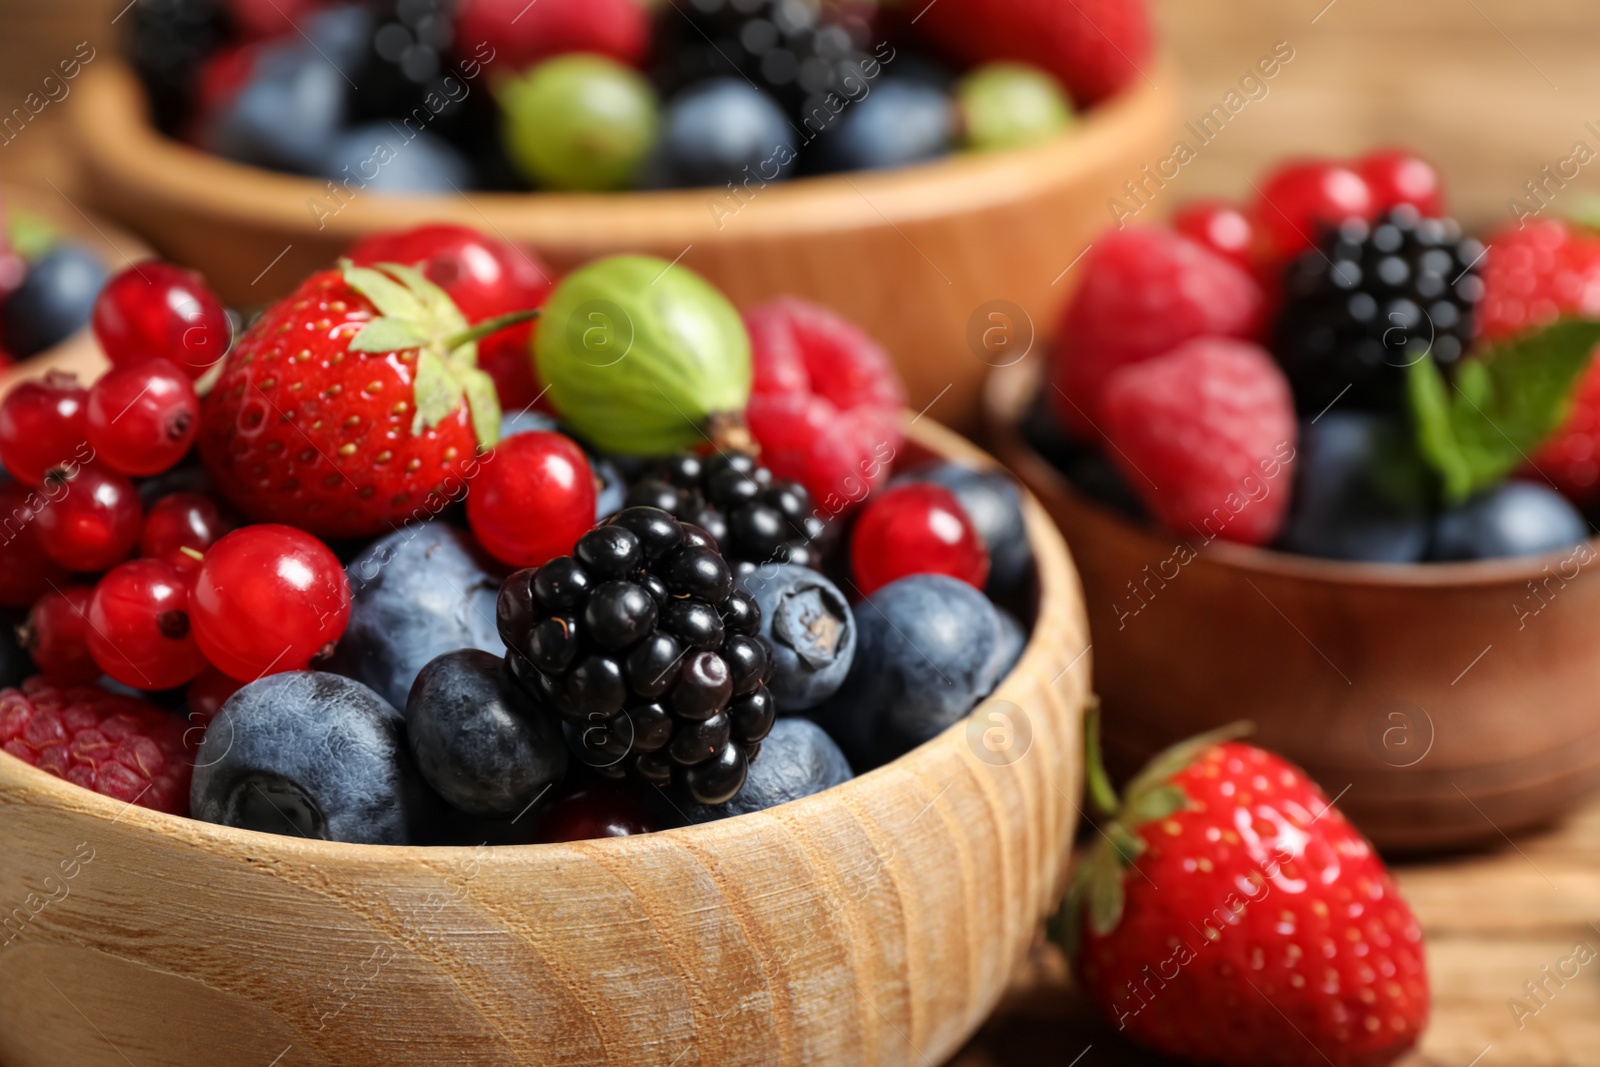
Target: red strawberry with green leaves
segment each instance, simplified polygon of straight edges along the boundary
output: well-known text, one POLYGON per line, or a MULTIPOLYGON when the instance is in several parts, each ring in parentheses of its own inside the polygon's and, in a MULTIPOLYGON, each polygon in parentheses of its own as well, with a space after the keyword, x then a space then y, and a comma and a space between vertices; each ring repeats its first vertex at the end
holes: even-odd
POLYGON ((1170 1056, 1229 1067, 1382 1067, 1415 1045, 1428 1017, 1429 993, 1420 927, 1372 847, 1299 769, 1260 748, 1228 740, 1246 729, 1236 725, 1173 747, 1131 781, 1119 802, 1100 767, 1091 721, 1089 793, 1108 820, 1076 873, 1073 888, 1052 932, 1065 941, 1087 994, 1099 1010, 1130 1039, 1170 1056))
POLYGON ((348 263, 309 277, 297 290, 267 310, 238 342, 202 407, 201 456, 217 487, 252 520, 293 525, 325 538, 368 536, 389 530, 414 516, 431 517, 462 492, 479 467, 479 453, 498 439, 500 412, 493 381, 476 366, 476 340, 534 314, 521 313, 471 327, 447 295, 414 268, 393 264, 359 268, 348 263))

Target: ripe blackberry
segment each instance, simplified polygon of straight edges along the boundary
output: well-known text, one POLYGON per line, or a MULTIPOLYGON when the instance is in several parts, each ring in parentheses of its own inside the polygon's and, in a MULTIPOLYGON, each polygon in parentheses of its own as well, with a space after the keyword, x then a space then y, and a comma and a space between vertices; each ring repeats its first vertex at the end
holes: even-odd
POLYGON ((865 62, 870 73, 876 70, 865 50, 870 42, 872 3, 823 4, 821 0, 669 0, 658 15, 656 79, 666 93, 712 76, 740 75, 770 93, 799 124, 811 119, 807 137, 832 124, 838 112, 822 105, 829 91, 842 97, 859 95, 865 62))
POLYGON ((563 721, 572 750, 588 765, 611 778, 631 773, 660 787, 675 781, 696 803, 721 804, 736 795, 776 716, 775 704, 765 685, 772 653, 759 634, 760 612, 753 599, 734 589, 734 576, 706 532, 654 507, 628 507, 579 538, 573 554, 512 574, 501 587, 496 616, 513 676, 563 721))
POLYGON ((728 451, 705 459, 690 453, 678 454, 648 469, 630 488, 625 505, 659 508, 710 533, 738 577, 768 563, 792 563, 817 569, 816 539, 822 534, 822 524, 814 515, 810 495, 799 483, 774 479, 771 472, 746 453, 728 451))
POLYGON ((127 43, 130 59, 148 94, 154 120, 167 133, 176 134, 189 112, 201 64, 232 35, 230 23, 222 0, 140 0, 128 13, 129 23, 127 43))
POLYGON ((1478 266, 1484 246, 1463 234, 1454 220, 1423 218, 1411 206, 1400 206, 1375 224, 1352 218, 1324 236, 1318 247, 1295 258, 1284 271, 1282 307, 1275 327, 1274 353, 1291 381, 1299 411, 1313 415, 1334 402, 1370 409, 1390 409, 1401 403, 1405 386, 1404 368, 1429 353, 1446 371, 1463 356, 1475 333, 1475 309, 1484 292, 1478 266))
POLYGON ((455 93, 446 92, 445 77, 450 74, 449 55, 453 40, 454 0, 382 0, 374 5, 373 29, 358 73, 351 76, 358 89, 350 95, 354 120, 411 118, 435 133, 445 134, 465 110, 460 84, 451 84, 455 93), (426 105, 430 95, 436 107, 442 100, 448 102, 436 113, 426 105))

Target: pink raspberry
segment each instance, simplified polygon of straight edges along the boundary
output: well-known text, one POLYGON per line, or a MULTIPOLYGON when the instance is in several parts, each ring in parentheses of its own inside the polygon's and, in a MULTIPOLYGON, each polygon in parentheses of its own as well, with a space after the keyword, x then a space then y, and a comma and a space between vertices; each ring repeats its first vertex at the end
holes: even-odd
POLYGON ((189 727, 180 717, 134 698, 112 693, 94 685, 62 687, 40 675, 25 680, 19 688, 0 689, 0 750, 42 770, 110 798, 173 814, 187 814, 192 766, 184 739, 189 727))
POLYGON ((1253 343, 1204 337, 1186 343, 1163 356, 1124 367, 1107 381, 1102 400, 1109 454, 1158 520, 1176 532, 1259 545, 1272 541, 1282 528, 1290 498, 1297 429, 1290 386, 1268 352, 1253 343))
POLYGON ((1195 337, 1253 337, 1261 320, 1263 300, 1259 285, 1243 270, 1193 240, 1165 230, 1135 227, 1102 233, 1078 268, 1085 278, 1066 311, 1059 334, 1054 365, 1054 387, 1047 393, 1060 421, 1081 436, 1092 437, 1104 429, 1100 416, 1101 394, 1106 381, 1118 368, 1158 356, 1195 337))
POLYGON ((858 502, 885 479, 902 442, 900 421, 905 399, 902 385, 887 353, 864 331, 821 306, 793 298, 780 298, 745 312, 745 322, 751 338, 754 369, 753 391, 746 414, 751 432, 762 447, 762 461, 777 477, 801 481, 824 514, 838 514, 858 502))

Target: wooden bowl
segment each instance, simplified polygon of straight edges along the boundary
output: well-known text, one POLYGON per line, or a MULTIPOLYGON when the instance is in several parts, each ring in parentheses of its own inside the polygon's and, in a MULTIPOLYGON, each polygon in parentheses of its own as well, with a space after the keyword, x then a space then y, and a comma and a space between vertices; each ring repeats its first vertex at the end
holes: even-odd
POLYGON ((334 215, 318 216, 338 206, 322 180, 284 175, 225 161, 161 136, 148 122, 142 92, 129 68, 107 59, 84 72, 73 109, 79 150, 99 206, 143 232, 168 256, 201 270, 226 299, 242 305, 280 296, 363 234, 435 220, 461 223, 533 245, 560 271, 615 252, 641 252, 679 260, 707 277, 742 308, 783 293, 816 299, 865 327, 895 354, 916 411, 939 399, 936 417, 960 430, 977 428, 986 349, 968 336, 997 325, 1032 331, 1015 309, 1048 330, 1075 276, 1065 269, 1108 220, 1106 201, 1170 147, 1176 78, 1169 69, 1155 72, 1160 88, 1145 81, 1088 114, 1071 133, 1036 148, 1001 154, 968 155, 892 172, 858 172, 775 184, 748 196, 735 214, 713 210, 737 205, 713 189, 601 195, 492 193, 416 198, 353 195, 334 215), (1000 298, 1014 307, 984 308, 1000 298), (990 320, 993 309, 1010 322, 990 320))
MULTIPOLYGON (((86 214, 75 199, 69 199, 65 193, 6 183, 0 186, 0 200, 9 208, 19 208, 48 219, 74 241, 93 251, 113 274, 137 261, 154 255, 148 245, 106 220, 86 214)), ((7 368, 0 375, 0 394, 17 382, 41 376, 52 368, 77 371, 85 383, 97 377, 106 364, 90 329, 86 326, 52 347, 7 368)))
POLYGON ((1036 373, 1020 365, 990 379, 987 402, 996 452, 1041 500, 1060 526, 1079 564, 1086 597, 1110 758, 1124 772, 1173 741, 1237 719, 1253 720, 1256 740, 1303 766, 1380 849, 1427 851, 1503 842, 1504 836, 1558 817, 1600 781, 1600 541, 1544 556, 1454 564, 1380 565, 1321 560, 1216 541, 1184 565, 1174 555, 1181 536, 1138 525, 1081 495, 1022 438, 1018 423, 1034 397, 1036 373))
MULTIPOLYGON (((1087 624, 1070 556, 1044 511, 1029 497, 1024 507, 1038 571, 1036 622, 1020 663, 974 717, 888 765, 824 793, 761 813, 657 834, 556 845, 470 848, 360 846, 257 834, 130 807, 66 783, 0 753, 0 1062, 12 1067, 148 1064, 214 1066, 511 1064, 926 1065, 948 1058, 988 1015, 1057 895, 1075 820, 1082 708, 1088 694, 1087 624), (1010 747, 984 743, 1009 727, 1010 747)), ((926 418, 910 426, 911 452, 993 462, 926 418)))

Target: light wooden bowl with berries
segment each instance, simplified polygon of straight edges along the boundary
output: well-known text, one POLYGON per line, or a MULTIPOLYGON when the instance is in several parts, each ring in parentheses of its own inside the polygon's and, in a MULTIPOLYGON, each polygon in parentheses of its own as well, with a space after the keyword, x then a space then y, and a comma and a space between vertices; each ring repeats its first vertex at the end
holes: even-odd
MULTIPOLYGON (((1029 498, 1024 509, 1037 572, 1035 624, 1020 663, 977 715, 882 768, 799 802, 714 823, 642 836, 559 844, 482 848, 356 846, 258 834, 126 806, 0 755, 0 916, 0 1061, 12 1067, 71 1064, 588 1064, 928 1064, 950 1057, 989 1014, 1059 893, 1079 794, 1080 716, 1089 694, 1088 628, 1072 559, 1043 509, 1029 498), (1009 731, 1009 745, 986 744, 986 731, 1009 731)), ((936 455, 982 465, 994 461, 926 418, 908 422, 906 461, 936 455)))
POLYGON ((1084 495, 1026 441, 1020 427, 1037 389, 1037 367, 1020 365, 997 374, 989 383, 987 413, 997 454, 1041 500, 1067 538, 1082 573, 1096 662, 1095 685, 1105 702, 1107 759, 1124 774, 1172 742, 1238 719, 1255 722, 1253 741, 1302 765, 1379 848, 1403 853, 1503 844, 1508 834, 1550 822, 1600 786, 1600 721, 1592 712, 1600 684, 1600 584, 1589 574, 1600 559, 1600 539, 1540 556, 1463 563, 1381 564, 1324 560, 1215 541, 1189 559, 1176 553, 1181 537, 1137 524, 1084 495))
POLYGON ((799 295, 832 307, 882 341, 894 355, 917 411, 938 400, 935 416, 961 431, 976 430, 985 362, 984 331, 996 325, 1022 333, 1049 330, 1075 278, 1066 270, 1107 219, 1105 205, 1140 168, 1170 149, 1169 128, 1176 104, 1176 73, 1165 67, 1085 114, 1072 130, 1040 146, 1000 153, 966 154, 896 171, 860 171, 775 184, 748 198, 735 214, 717 213, 711 189, 612 194, 478 193, 446 197, 351 196, 335 213, 315 210, 327 197, 326 183, 236 164, 166 138, 150 124, 137 80, 128 68, 108 59, 84 72, 74 110, 79 152, 98 207, 142 232, 169 258, 202 271, 226 301, 247 306, 276 297, 365 234, 435 221, 462 223, 535 246, 559 271, 616 252, 639 252, 679 261, 710 279, 740 307, 783 295, 799 295))

